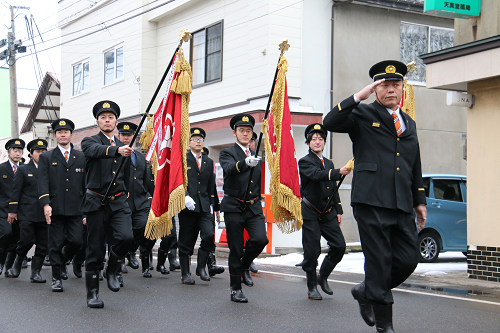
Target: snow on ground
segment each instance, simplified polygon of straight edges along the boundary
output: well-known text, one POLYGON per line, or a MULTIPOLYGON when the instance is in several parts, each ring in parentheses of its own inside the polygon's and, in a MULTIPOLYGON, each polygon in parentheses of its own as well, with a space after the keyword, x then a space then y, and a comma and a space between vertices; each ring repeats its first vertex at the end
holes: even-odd
MULTIPOLYGON (((467 264, 464 260, 464 255, 460 252, 446 252, 439 255, 438 262, 432 263, 419 263, 414 273, 422 276, 435 275, 444 275, 454 273, 462 273, 467 271, 467 264), (439 262, 443 259, 447 262, 439 262)), ((336 267, 334 271, 364 274, 364 256, 362 252, 353 252, 345 255, 342 260, 336 267)), ((255 264, 264 264, 286 266, 294 267, 298 263, 302 261, 303 257, 302 253, 292 253, 286 255, 256 259, 255 260, 255 264)), ((322 262, 326 254, 322 253, 318 259, 318 268, 322 262)))

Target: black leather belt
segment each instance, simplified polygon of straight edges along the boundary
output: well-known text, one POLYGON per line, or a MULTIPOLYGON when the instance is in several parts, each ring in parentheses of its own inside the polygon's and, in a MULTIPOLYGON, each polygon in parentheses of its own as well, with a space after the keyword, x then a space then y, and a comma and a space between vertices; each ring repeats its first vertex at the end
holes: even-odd
MULTIPOLYGON (((319 210, 306 199, 308 198, 303 197, 302 200, 306 206, 314 210, 318 213, 318 214, 321 219, 322 211, 319 210)), ((333 206, 331 206, 327 211, 326 209, 325 214, 327 214, 333 210, 333 206)))
MULTIPOLYGON (((113 201, 118 198, 126 194, 125 193, 124 191, 117 193, 113 195, 108 196, 107 199, 111 201, 113 201)), ((101 199, 105 196, 97 192, 93 191, 89 189, 87 189, 86 192, 87 193, 94 196, 94 197, 98 197, 101 199)))
POLYGON ((258 196, 250 200, 246 201, 239 199, 238 197, 232 196, 226 194, 224 196, 231 197, 235 198, 238 201, 242 203, 248 203, 252 205, 257 201, 261 199, 261 198, 262 197, 258 196))

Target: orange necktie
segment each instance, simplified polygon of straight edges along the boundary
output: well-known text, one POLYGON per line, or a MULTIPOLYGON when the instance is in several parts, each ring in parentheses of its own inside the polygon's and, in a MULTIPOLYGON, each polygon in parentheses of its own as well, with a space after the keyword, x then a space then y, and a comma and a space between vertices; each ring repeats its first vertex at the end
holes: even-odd
POLYGON ((66 161, 67 164, 69 159, 69 154, 67 150, 66 152, 65 150, 64 157, 66 161))
POLYGON ((250 154, 250 152, 247 148, 246 152, 246 156, 248 157, 252 156, 250 154))
POLYGON ((196 160, 199 170, 201 170, 201 156, 197 156, 196 159, 196 160))
POLYGON ((400 123, 399 118, 396 113, 393 113, 392 116, 394 120, 395 127, 397 132, 398 137, 402 132, 401 124, 400 123))
POLYGON ((324 161, 322 157, 320 159, 324 167, 324 161))
POLYGON ((112 146, 114 146, 115 145, 113 139, 109 139, 111 147, 112 146))
POLYGON ((17 165, 13 165, 13 172, 16 173, 17 169, 17 165))

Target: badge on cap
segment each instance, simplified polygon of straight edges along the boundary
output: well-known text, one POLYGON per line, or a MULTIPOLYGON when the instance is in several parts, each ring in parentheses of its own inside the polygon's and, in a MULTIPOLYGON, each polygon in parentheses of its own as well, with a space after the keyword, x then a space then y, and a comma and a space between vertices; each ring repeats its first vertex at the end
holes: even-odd
POLYGON ((314 125, 314 127, 315 130, 320 130, 321 128, 322 127, 318 124, 314 125))
POLYGON ((110 104, 108 103, 104 103, 103 106, 103 108, 110 108, 110 104))
POLYGON ((21 144, 19 140, 17 140, 16 139, 15 144, 20 145, 21 144))
POLYGON ((194 132, 196 134, 200 134, 200 131, 197 129, 195 129, 194 132))
POLYGON ((43 142, 42 141, 38 141, 37 144, 37 145, 42 146, 43 144, 43 142))
POLYGON ((396 70, 395 66, 391 65, 390 65, 386 67, 385 71, 386 73, 390 73, 391 74, 396 72, 396 70))
POLYGON ((245 117, 242 117, 242 121, 245 122, 249 122, 249 118, 247 116, 243 116, 245 117))
POLYGON ((123 128, 125 130, 129 130, 130 128, 130 126, 128 125, 124 125, 123 128))
POLYGON ((63 120, 62 119, 59 123, 60 126, 65 126, 66 124, 67 123, 63 120))

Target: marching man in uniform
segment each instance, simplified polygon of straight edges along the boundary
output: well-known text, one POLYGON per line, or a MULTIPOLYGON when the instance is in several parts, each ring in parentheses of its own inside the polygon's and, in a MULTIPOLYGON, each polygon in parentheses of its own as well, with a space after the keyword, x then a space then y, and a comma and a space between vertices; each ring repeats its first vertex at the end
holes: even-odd
POLYGON ((408 115, 401 111, 398 105, 402 98, 404 81, 407 70, 406 64, 397 61, 390 60, 380 62, 372 66, 369 73, 374 82, 338 104, 324 119, 324 127, 332 132, 348 133, 352 141, 355 164, 352 186, 351 201, 355 218, 357 222, 365 260, 365 281, 352 289, 352 295, 358 301, 362 317, 369 326, 376 325, 377 332, 394 332, 392 320, 392 306, 394 302, 391 290, 406 280, 412 273, 418 264, 417 231, 413 214, 415 211, 419 231, 424 227, 426 219, 426 202, 421 170, 420 152, 415 121, 408 115), (377 101, 367 105, 359 103, 367 99, 372 93, 377 101))
POLYGON ((120 283, 117 274, 121 269, 121 264, 134 242, 133 238, 131 213, 127 200, 127 192, 124 181, 124 168, 121 169, 114 183, 111 184, 114 175, 122 158, 132 155, 133 149, 127 146, 114 137, 113 133, 116 127, 120 113, 119 105, 111 101, 101 101, 94 106, 93 113, 100 131, 97 135, 84 138, 81 143, 83 152, 87 160, 86 191, 80 209, 87 215, 88 247, 86 258, 86 270, 87 306, 93 308, 101 308, 105 305, 98 296, 99 288, 99 271, 103 256, 102 246, 106 236, 113 241, 113 245, 109 250, 109 256, 106 271, 107 286, 111 291, 116 292, 120 290, 120 283), (103 198, 110 184, 111 188, 107 198, 103 198))
POLYGON ((222 150, 219 157, 219 161, 223 171, 224 183, 223 187, 224 195, 221 205, 221 209, 224 213, 227 235, 230 251, 228 260, 230 277, 231 300, 235 302, 249 302, 241 290, 241 282, 250 287, 254 285, 249 269, 251 263, 262 251, 268 242, 261 202, 261 158, 255 156, 255 152, 251 151, 248 146, 252 136, 255 120, 251 115, 241 114, 233 117, 230 122, 230 126, 236 139, 234 146, 222 150), (244 248, 244 240, 243 233, 245 228, 247 230, 250 238, 244 248), (253 168, 253 174, 250 180, 250 175, 253 168), (245 192, 249 188, 248 193, 245 192))
POLYGON ((343 175, 349 174, 350 170, 344 167, 340 169, 335 169, 332 161, 322 155, 327 137, 327 132, 323 125, 315 123, 308 126, 305 131, 306 143, 309 147, 309 154, 298 161, 302 192, 302 215, 304 221, 302 227, 302 241, 304 252, 304 261, 301 268, 307 273, 308 298, 321 301, 322 297, 315 286, 319 284, 325 293, 332 295, 333 291, 328 286, 327 279, 335 267, 342 260, 346 247, 345 240, 341 231, 342 217, 343 211, 337 191, 332 201, 330 201, 330 196, 336 188, 336 182, 343 175), (324 259, 319 272, 319 276, 316 275, 317 260, 321 252, 320 239, 322 235, 327 241, 330 249, 324 259), (329 207, 325 206, 330 202, 329 207))

